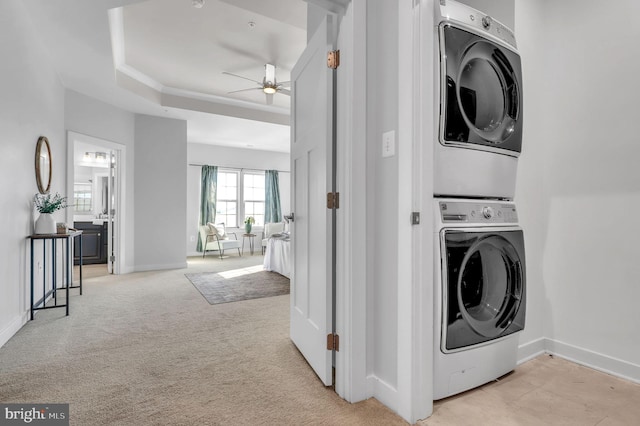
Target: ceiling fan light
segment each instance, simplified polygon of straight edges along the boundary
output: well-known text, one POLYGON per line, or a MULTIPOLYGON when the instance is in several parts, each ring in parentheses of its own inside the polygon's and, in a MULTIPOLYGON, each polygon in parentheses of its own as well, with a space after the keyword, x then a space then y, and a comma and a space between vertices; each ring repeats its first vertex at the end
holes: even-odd
POLYGON ((275 94, 277 90, 276 89, 275 87, 267 86, 266 85, 263 89, 263 92, 266 94, 275 94))
POLYGON ((202 8, 204 4, 204 0, 192 0, 192 6, 195 8, 202 8))

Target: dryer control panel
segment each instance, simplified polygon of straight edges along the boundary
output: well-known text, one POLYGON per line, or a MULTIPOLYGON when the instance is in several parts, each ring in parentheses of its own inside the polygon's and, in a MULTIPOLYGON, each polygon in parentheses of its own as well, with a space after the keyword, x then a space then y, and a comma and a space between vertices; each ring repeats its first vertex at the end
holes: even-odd
POLYGON ((447 20, 453 20, 459 22, 476 29, 487 33, 501 40, 511 46, 515 49, 517 47, 514 33, 506 26, 492 17, 477 10, 461 3, 455 2, 441 2, 441 16, 447 20))
POLYGON ((463 223, 474 224, 472 223, 483 224, 491 223, 500 224, 510 224, 517 223, 518 219, 515 204, 511 203, 491 202, 484 202, 480 200, 476 202, 460 201, 443 201, 439 202, 439 208, 441 219, 443 223, 463 223))

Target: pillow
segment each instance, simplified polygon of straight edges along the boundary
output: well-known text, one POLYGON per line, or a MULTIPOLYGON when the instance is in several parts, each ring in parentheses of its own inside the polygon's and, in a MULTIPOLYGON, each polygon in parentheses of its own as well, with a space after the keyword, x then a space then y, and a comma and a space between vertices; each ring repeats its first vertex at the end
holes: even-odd
POLYGON ((228 237, 226 234, 225 227, 224 223, 215 224, 211 222, 208 222, 207 225, 209 229, 208 235, 216 236, 217 235, 219 239, 227 239, 228 237))
POLYGON ((277 222, 273 223, 266 223, 264 226, 266 238, 267 237, 273 236, 273 234, 278 234, 283 232, 284 230, 284 223, 280 222, 277 222))

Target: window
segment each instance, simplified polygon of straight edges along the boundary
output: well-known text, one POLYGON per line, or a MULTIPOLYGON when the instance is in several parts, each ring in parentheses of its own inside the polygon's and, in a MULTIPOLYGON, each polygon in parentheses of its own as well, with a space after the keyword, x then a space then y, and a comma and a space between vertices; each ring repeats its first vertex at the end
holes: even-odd
POLYGON ((265 177, 264 173, 259 174, 255 173, 245 172, 243 175, 243 187, 244 215, 243 220, 244 222, 244 217, 251 216, 255 219, 255 225, 264 225, 265 199, 265 177))
POLYGON ((73 203, 75 212, 86 213, 92 213, 92 188, 91 183, 74 183, 74 199, 73 203))
POLYGON ((239 173, 231 171, 220 171, 219 169, 217 176, 217 190, 216 213, 216 222, 219 223, 223 222, 227 227, 238 227, 238 216, 237 212, 238 208, 238 187, 239 173))
POLYGON ((224 222, 227 227, 243 227, 244 219, 248 216, 254 217, 255 221, 254 225, 260 226, 264 224, 265 194, 265 177, 263 172, 223 170, 218 169, 217 181, 216 223, 224 222))

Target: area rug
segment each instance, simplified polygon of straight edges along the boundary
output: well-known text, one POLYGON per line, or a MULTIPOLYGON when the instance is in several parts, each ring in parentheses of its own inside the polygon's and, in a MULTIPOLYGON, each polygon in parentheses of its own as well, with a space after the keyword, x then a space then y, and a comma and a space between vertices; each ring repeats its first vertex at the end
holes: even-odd
POLYGON ((243 270, 235 271, 184 274, 210 304, 217 304, 289 294, 290 290, 290 282, 288 278, 275 272, 243 270))

